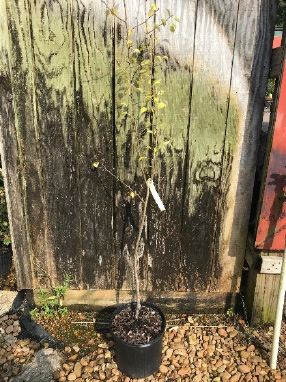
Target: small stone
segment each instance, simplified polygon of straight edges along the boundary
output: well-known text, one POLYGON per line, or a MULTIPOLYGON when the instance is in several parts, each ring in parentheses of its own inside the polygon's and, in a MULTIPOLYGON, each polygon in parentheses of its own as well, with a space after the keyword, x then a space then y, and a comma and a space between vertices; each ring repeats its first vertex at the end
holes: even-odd
POLYGON ((218 333, 221 337, 225 337, 224 338, 228 336, 227 331, 225 329, 221 328, 219 328, 218 333))
POLYGON ((82 367, 83 367, 81 363, 80 362, 76 362, 74 368, 74 374, 75 374, 77 378, 81 377, 82 371, 82 367))
POLYGON ((78 357, 78 353, 72 355, 67 359, 70 361, 75 361, 78 357))
POLYGON ((230 382, 238 382, 240 378, 241 374, 237 374, 233 375, 230 379, 230 382))
POLYGON ((159 371, 163 374, 166 374, 168 372, 168 368, 164 365, 162 365, 159 367, 159 371))
POLYGON ((87 366, 88 364, 87 360, 83 358, 80 360, 81 365, 83 366, 87 366))
POLYGON ((251 370, 249 366, 245 365, 239 365, 238 368, 238 370, 242 373, 246 374, 250 372, 250 370, 251 370))
POLYGON ((6 334, 8 334, 12 333, 14 328, 13 325, 9 325, 5 330, 6 334))
POLYGON ((232 338, 236 337, 238 333, 238 331, 236 330, 231 330, 233 331, 229 332, 229 337, 232 338))
POLYGON ((166 352, 166 358, 169 359, 172 355, 173 353, 173 349, 169 348, 168 348, 166 352))
POLYGON ((191 334, 188 338, 190 346, 191 345, 196 345, 197 343, 197 338, 195 333, 191 334))
POLYGON ((67 378, 68 381, 75 381, 77 377, 75 373, 70 373, 67 378))
POLYGON ((183 376, 187 374, 189 374, 190 370, 189 367, 184 367, 186 368, 180 368, 182 369, 178 370, 178 374, 181 376, 183 376))
POLYGON ((221 373, 225 371, 226 367, 225 363, 224 365, 221 365, 218 369, 217 367, 217 372, 221 373))
POLYGON ((253 344, 251 345, 247 348, 248 353, 249 352, 251 352, 255 350, 255 346, 253 344))
POLYGON ((240 354, 241 358, 248 359, 248 358, 250 355, 251 354, 247 351, 244 350, 240 352, 240 354))

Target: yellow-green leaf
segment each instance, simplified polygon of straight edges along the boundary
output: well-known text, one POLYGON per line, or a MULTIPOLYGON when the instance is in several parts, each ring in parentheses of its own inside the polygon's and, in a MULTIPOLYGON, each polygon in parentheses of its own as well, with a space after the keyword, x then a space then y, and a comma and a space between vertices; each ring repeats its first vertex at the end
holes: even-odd
POLYGON ((134 198, 135 197, 135 193, 133 192, 130 193, 131 198, 134 198))
POLYGON ((151 134, 155 134, 154 133, 153 131, 148 129, 147 132, 147 133, 151 134))
POLYGON ((170 31, 174 33, 176 28, 174 27, 176 26, 172 25, 170 27, 170 31))
POLYGON ((166 19, 162 18, 161 21, 164 27, 165 25, 166 27, 166 19))
POLYGON ((141 161, 145 159, 147 159, 147 157, 145 156, 141 156, 139 159, 139 161, 141 161))
POLYGON ((157 8, 155 3, 153 3, 152 5, 151 3, 150 10, 156 11, 157 8))
POLYGON ((161 101, 161 102, 158 103, 157 106, 160 110, 161 109, 167 106, 166 105, 166 104, 161 101))
POLYGON ((148 13, 148 17, 152 17, 154 14, 154 10, 150 9, 148 13))
POLYGON ((132 43, 132 40, 128 39, 126 42, 127 45, 132 45, 133 41, 132 43))
POLYGON ((140 50, 136 48, 135 50, 134 48, 134 53, 140 53, 140 50))
POLYGON ((97 161, 93 163, 93 167, 96 168, 98 168, 99 164, 99 162, 97 161))
POLYGON ((162 57, 158 55, 156 55, 156 59, 161 63, 162 61, 162 57))
POLYGON ((171 13, 170 9, 167 8, 166 10, 168 13, 169 17, 171 17, 171 13))
POLYGON ((117 9, 113 7, 112 6, 111 13, 112 15, 116 16, 117 14, 117 9))
POLYGON ((107 17, 110 13, 110 10, 108 8, 106 11, 106 12, 107 17))
POLYGON ((160 26, 159 25, 155 23, 155 29, 156 29, 160 31, 160 26))
POLYGON ((180 19, 178 17, 174 17, 174 19, 178 22, 180 22, 180 19))
POLYGON ((161 80, 162 79, 158 79, 154 81, 155 86, 156 84, 160 84, 161 80))
POLYGON ((140 114, 142 114, 146 112, 147 110, 147 108, 146 107, 142 107, 140 110, 140 114))
POLYGON ((128 36, 130 36, 132 34, 133 30, 132 29, 128 29, 128 36))

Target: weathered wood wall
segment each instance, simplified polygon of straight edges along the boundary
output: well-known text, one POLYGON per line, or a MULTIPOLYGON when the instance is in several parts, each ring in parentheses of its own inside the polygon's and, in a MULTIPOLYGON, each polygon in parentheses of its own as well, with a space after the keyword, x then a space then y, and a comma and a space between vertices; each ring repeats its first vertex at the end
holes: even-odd
MULTIPOLYGON (((106 16, 106 2, 99 0, 18 0, 1 1, 1 56, 0 60, 1 98, 1 155, 4 163, 14 250, 19 288, 29 288, 41 285, 49 274, 55 284, 62 281, 64 273, 73 274, 75 288, 88 289, 133 290, 133 281, 130 266, 134 238, 138 224, 138 212, 143 208, 136 199, 131 201, 122 185, 104 171, 92 172, 92 162, 98 160, 126 183, 134 185, 138 193, 142 183, 138 172, 133 130, 128 126, 119 125, 115 111, 118 94, 115 73, 115 61, 124 55, 124 24, 106 16)), ((162 153, 155 184, 166 206, 166 213, 160 214, 154 202, 150 203, 142 245, 142 289, 146 291, 168 291, 197 293, 216 292, 228 296, 237 291, 243 261, 256 159, 256 155, 277 5, 272 0, 258 0, 253 3, 246 0, 212 1, 184 0, 170 1, 156 0, 162 16, 168 7, 180 20, 176 33, 165 30, 160 34, 161 50, 170 57, 163 74, 166 108, 164 116, 165 136, 172 143, 162 153)), ((151 2, 143 0, 115 2, 120 17, 127 15, 128 25, 132 26, 144 19, 151 2)))

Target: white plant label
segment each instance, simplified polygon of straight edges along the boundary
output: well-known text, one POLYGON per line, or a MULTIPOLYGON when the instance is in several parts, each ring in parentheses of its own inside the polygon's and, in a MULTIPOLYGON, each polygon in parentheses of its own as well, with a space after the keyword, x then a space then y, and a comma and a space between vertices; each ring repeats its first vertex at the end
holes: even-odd
POLYGON ((161 199, 155 188, 154 184, 151 178, 147 180, 147 186, 148 184, 151 193, 160 210, 161 211, 165 211, 165 208, 161 199))

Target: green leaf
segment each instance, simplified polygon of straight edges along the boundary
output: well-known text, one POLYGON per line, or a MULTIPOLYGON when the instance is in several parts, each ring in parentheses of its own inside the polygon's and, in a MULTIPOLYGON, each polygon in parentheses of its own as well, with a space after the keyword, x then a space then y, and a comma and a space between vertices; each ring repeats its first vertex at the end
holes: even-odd
POLYGON ((167 8, 166 10, 168 13, 169 17, 171 17, 171 13, 170 9, 167 8))
POLYGON ((160 26, 159 25, 155 23, 155 29, 156 29, 160 31, 160 26))
POLYGON ((156 55, 156 58, 159 62, 160 64, 162 61, 162 57, 158 55, 156 55))
POLYGON ((148 13, 148 17, 152 17, 154 14, 155 13, 154 10, 150 9, 148 13))
POLYGON ((157 79, 154 81, 154 85, 159 84, 160 84, 161 80, 162 79, 157 79))
POLYGON ((136 48, 135 50, 134 48, 134 53, 140 53, 140 50, 136 48))
POLYGON ((180 19, 176 17, 174 17, 175 21, 180 22, 180 19))
POLYGON ((98 168, 99 164, 99 162, 97 161, 93 163, 93 167, 96 168, 98 168))
POLYGON ((174 33, 176 29, 177 28, 173 25, 170 26, 170 31, 174 33))
POLYGON ((146 107, 142 107, 140 110, 140 114, 142 114, 146 112, 147 110, 147 108, 146 107))
POLYGON ((151 134, 155 134, 154 133, 153 131, 148 129, 147 132, 147 133, 151 134))
POLYGON ((132 45, 133 41, 132 43, 132 40, 128 39, 126 42, 127 45, 132 45))
POLYGON ((164 27, 165 25, 166 27, 166 19, 162 18, 161 21, 164 27))
POLYGON ((148 158, 145 156, 143 156, 139 158, 138 161, 141 161, 148 158))
POLYGON ((151 3, 150 10, 156 11, 157 8, 155 3, 153 3, 152 5, 151 3))
POLYGON ((128 36, 130 36, 132 34, 133 30, 132 29, 128 29, 128 36))

